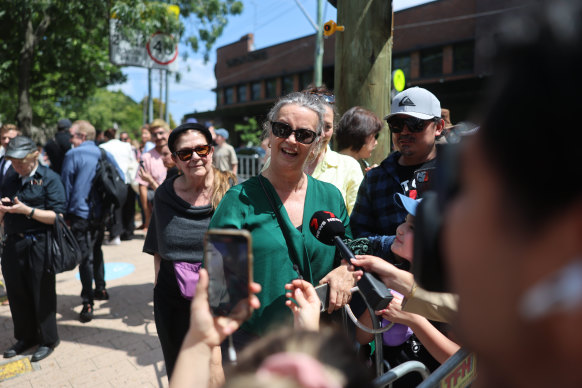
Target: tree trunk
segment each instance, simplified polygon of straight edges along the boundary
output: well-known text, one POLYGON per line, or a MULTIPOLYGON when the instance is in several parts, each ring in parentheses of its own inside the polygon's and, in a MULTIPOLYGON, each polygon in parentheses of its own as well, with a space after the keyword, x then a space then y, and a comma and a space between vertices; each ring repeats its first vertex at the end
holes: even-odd
POLYGON ((18 99, 18 110, 16 120, 19 128, 25 136, 31 136, 32 116, 32 108, 30 102, 30 82, 32 66, 32 61, 34 52, 35 38, 33 30, 32 22, 29 17, 24 26, 24 39, 23 46, 20 53, 19 60, 19 76, 18 99))
POLYGON ((19 128, 25 136, 32 136, 32 123, 33 113, 30 98, 31 75, 33 63, 34 52, 36 44, 41 37, 43 37, 47 29, 51 22, 51 18, 48 13, 45 13, 42 20, 39 24, 35 32, 32 22, 32 15, 28 13, 23 16, 23 21, 22 25, 24 30, 22 34, 23 38, 23 45, 19 57, 19 76, 18 99, 18 109, 16 119, 19 128))
MULTIPOLYGON (((345 26, 345 31, 337 33, 336 42, 335 77, 334 86, 338 113, 342 114, 348 109, 356 105, 361 106, 372 111, 381 119, 389 113, 390 103, 391 57, 392 41, 392 1, 380 0, 357 1, 351 0, 338 0, 337 5, 337 24, 345 26)), ((370 159, 371 164, 380 162, 390 153, 390 134, 385 124, 378 140, 378 144, 370 159)))

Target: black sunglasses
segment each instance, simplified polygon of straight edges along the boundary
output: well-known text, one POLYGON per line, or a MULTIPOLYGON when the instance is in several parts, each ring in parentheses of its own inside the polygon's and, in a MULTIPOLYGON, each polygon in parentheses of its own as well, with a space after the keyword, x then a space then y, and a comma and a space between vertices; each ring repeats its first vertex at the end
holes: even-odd
POLYGON ((294 130, 288 124, 280 122, 272 121, 271 124, 272 131, 275 136, 281 138, 287 138, 293 133, 297 142, 304 144, 311 144, 316 139, 318 135, 314 131, 307 129, 301 128, 294 130))
POLYGON ((211 145, 201 145, 194 148, 185 149, 179 150, 174 152, 174 155, 184 162, 189 161, 192 157, 194 152, 200 157, 204 157, 209 154, 212 147, 211 145))
POLYGON ((335 96, 331 94, 326 94, 314 92, 311 92, 309 93, 315 95, 330 104, 334 104, 335 102, 335 96))
POLYGON ((392 133, 401 133, 404 129, 405 125, 411 133, 418 133, 422 132, 425 128, 427 123, 431 122, 436 120, 436 118, 425 120, 413 117, 407 117, 391 116, 386 120, 392 133))

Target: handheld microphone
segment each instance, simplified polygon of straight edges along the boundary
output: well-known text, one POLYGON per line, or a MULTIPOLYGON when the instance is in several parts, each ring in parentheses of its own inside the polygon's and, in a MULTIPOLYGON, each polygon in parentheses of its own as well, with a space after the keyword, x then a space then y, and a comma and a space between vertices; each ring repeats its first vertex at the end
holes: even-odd
POLYGON ((316 211, 313 215, 309 224, 312 234, 321 242, 327 245, 333 245, 335 244, 339 251, 341 257, 349 262, 351 258, 355 258, 354 254, 346 245, 343 240, 345 237, 345 228, 342 221, 331 212, 327 211, 316 211))
MULTIPOLYGON (((335 245, 338 249, 342 258, 348 261, 356 256, 352 252, 341 239, 345 237, 345 228, 342 221, 331 212, 327 211, 318 211, 313 214, 309 225, 311 232, 317 240, 327 245, 335 245)), ((376 310, 381 310, 387 307, 393 297, 389 289, 377 277, 370 273, 364 272, 363 276, 358 282, 358 287, 363 294, 368 304, 376 310)))

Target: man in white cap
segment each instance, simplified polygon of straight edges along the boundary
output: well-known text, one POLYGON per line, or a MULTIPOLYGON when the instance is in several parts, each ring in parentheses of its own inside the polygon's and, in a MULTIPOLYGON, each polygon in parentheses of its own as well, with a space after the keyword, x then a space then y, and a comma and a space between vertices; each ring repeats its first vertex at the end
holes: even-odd
POLYGON ((223 128, 215 129, 216 136, 216 140, 215 138, 216 145, 213 157, 213 163, 215 167, 222 171, 230 171, 234 174, 237 175, 238 159, 236 153, 234 149, 231 145, 226 142, 229 138, 229 134, 227 130, 223 128))
POLYGON ((389 155, 380 165, 367 173, 360 187, 354 209, 351 215, 351 227, 355 237, 386 236, 395 235, 397 226, 405 221, 406 211, 394 204, 393 197, 395 193, 401 193, 416 200, 417 195, 414 171, 434 166, 437 151, 435 141, 442 131, 444 126, 444 122, 441 117, 441 108, 439 100, 428 90, 416 86, 405 90, 397 95, 393 100, 390 114, 385 117, 392 135, 392 139, 397 151, 389 155))

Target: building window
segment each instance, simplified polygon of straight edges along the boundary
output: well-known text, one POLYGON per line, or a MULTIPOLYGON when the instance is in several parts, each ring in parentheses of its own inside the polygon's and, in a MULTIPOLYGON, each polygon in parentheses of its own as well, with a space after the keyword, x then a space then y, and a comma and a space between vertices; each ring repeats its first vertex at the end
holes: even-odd
POLYGON ((269 99, 276 98, 277 96, 277 82, 275 78, 271 78, 271 79, 266 80, 265 84, 266 88, 266 98, 269 99))
POLYGON ((311 83, 312 85, 313 74, 311 71, 307 71, 300 74, 300 87, 302 90, 307 89, 307 88, 311 83))
POLYGON ((234 100, 234 88, 232 87, 228 87, 224 89, 224 99, 225 105, 232 104, 233 104, 234 100))
POLYGON ((398 69, 402 70, 405 76, 405 79, 407 82, 410 78, 410 74, 411 60, 410 55, 407 55, 403 56, 398 56, 393 58, 392 69, 394 70, 398 69))
POLYGON ((241 103, 247 101, 247 85, 245 84, 243 85, 239 85, 237 88, 237 102, 241 103))
POLYGON ((294 85, 293 76, 291 75, 287 75, 282 77, 282 94, 284 95, 294 91, 294 85))
POLYGON ((442 70, 443 54, 442 47, 433 49, 425 50, 421 52, 420 65, 420 73, 421 77, 433 77, 442 75, 442 70))
POLYGON ((259 81, 260 82, 255 82, 251 83, 251 100, 256 101, 256 100, 260 100, 261 96, 261 82, 259 81))
POLYGON ((474 41, 470 41, 453 45, 453 73, 469 73, 473 72, 474 68, 474 41))

